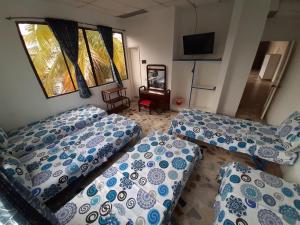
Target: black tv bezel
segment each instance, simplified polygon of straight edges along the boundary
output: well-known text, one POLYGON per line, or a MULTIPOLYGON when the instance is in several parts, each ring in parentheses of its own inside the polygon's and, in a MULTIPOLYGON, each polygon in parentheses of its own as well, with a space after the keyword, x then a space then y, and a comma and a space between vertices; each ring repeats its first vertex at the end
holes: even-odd
POLYGON ((182 40, 183 42, 183 47, 184 55, 196 55, 209 54, 213 54, 214 50, 215 34, 215 32, 210 32, 206 33, 201 33, 189 35, 184 35, 182 40), (211 46, 212 46, 210 50, 212 51, 205 51, 207 52, 203 51, 202 52, 196 51, 198 52, 194 51, 188 51, 187 53, 185 46, 185 38, 189 37, 202 36, 205 35, 209 35, 211 36, 210 39, 212 43, 211 42, 211 46))

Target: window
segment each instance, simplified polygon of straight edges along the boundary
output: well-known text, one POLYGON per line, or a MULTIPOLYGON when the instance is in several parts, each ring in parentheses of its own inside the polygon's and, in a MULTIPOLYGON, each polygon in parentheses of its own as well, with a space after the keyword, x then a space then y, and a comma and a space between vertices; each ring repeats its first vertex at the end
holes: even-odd
MULTIPOLYGON (((57 40, 48 25, 41 23, 21 23, 17 23, 23 42, 36 75, 47 98, 61 95, 71 93, 78 90, 74 66, 68 58, 62 51, 57 40)), ((78 63, 88 86, 93 87, 113 82, 112 70, 109 61, 109 57, 104 45, 102 38, 98 31, 83 28, 79 28, 79 50, 78 63)), ((123 42, 123 37, 122 33, 113 33, 114 53, 113 59, 120 74, 122 80, 127 79, 127 74, 126 61, 123 42)))

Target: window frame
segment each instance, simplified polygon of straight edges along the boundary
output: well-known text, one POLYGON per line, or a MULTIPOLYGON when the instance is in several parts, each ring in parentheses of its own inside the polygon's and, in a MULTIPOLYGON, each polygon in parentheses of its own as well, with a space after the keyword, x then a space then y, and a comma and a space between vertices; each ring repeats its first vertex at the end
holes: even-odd
MULTIPOLYGON (((16 24, 19 36, 20 37, 23 48, 28 58, 30 64, 34 72, 36 78, 47 100, 48 99, 49 99, 74 93, 79 91, 75 86, 71 73, 69 66, 67 62, 65 54, 61 48, 59 45, 59 47, 62 53, 66 67, 74 89, 74 91, 52 96, 48 96, 47 92, 44 86, 34 65, 30 55, 26 46, 26 44, 20 30, 19 24, 26 24, 49 25, 45 22, 37 21, 15 21, 16 24)), ((89 28, 90 27, 79 26, 78 29, 82 29, 84 41, 86 46, 90 63, 93 75, 94 80, 96 85, 88 88, 93 88, 102 86, 114 83, 115 81, 114 76, 112 76, 113 80, 114 81, 110 82, 103 84, 98 84, 96 77, 95 71, 94 64, 92 60, 91 54, 88 42, 86 35, 86 30, 90 30, 97 31, 97 29, 89 28)), ((126 56, 126 52, 124 42, 124 35, 123 33, 118 31, 118 32, 113 31, 113 33, 117 33, 121 34, 122 38, 122 43, 124 52, 124 56, 126 71, 126 79, 125 79, 121 81, 128 80, 128 73, 126 56)), ((113 75, 113 70, 112 73, 113 75)))

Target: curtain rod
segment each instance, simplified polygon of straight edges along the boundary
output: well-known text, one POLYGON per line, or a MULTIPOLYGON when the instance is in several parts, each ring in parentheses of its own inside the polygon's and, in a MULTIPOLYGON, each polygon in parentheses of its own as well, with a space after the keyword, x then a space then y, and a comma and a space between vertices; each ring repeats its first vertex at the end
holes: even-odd
MULTIPOLYGON (((15 20, 28 19, 41 20, 45 20, 45 18, 39 17, 6 17, 7 20, 15 20)), ((77 22, 82 25, 94 26, 96 27, 97 25, 92 24, 83 22, 77 22)), ((127 30, 116 28, 111 28, 114 30, 124 31, 124 32, 127 30)))

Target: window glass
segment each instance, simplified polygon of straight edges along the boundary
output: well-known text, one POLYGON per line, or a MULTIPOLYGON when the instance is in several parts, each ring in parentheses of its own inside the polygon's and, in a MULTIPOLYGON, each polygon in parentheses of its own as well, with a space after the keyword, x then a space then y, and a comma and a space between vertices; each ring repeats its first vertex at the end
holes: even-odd
POLYGON ((98 31, 90 30, 86 30, 86 33, 89 46, 95 71, 95 73, 98 84, 103 84, 108 83, 113 81, 113 79, 111 67, 108 53, 107 52, 103 41, 98 31))
POLYGON ((125 54, 123 46, 123 38, 121 33, 113 33, 113 42, 114 50, 113 59, 115 64, 122 79, 123 80, 127 79, 127 72, 126 67, 125 54))
MULTIPOLYGON (((79 43, 78 63, 82 73, 87 83, 88 87, 92 87, 96 86, 96 84, 94 78, 93 72, 91 67, 90 60, 88 55, 88 51, 86 46, 82 29, 79 29, 78 35, 79 43)), ((73 81, 76 88, 77 89, 78 89, 75 72, 75 69, 73 65, 69 59, 67 59, 68 65, 69 66, 73 81)))
MULTIPOLYGON (((63 53, 56 38, 47 24, 39 23, 37 24, 23 23, 18 23, 19 30, 30 59, 36 73, 36 75, 47 97, 52 97, 73 92, 78 89, 74 67, 66 54, 63 53)), ((102 85, 113 82, 113 78, 112 71, 108 54, 101 36, 98 31, 82 28, 80 28, 78 34, 79 41, 78 45, 79 49, 78 62, 82 73, 89 87, 93 87, 98 85, 102 85)), ((114 55, 113 59, 122 79, 127 79, 126 61, 125 56, 122 33, 113 33, 114 55)))
POLYGON ((62 52, 58 43, 54 35, 48 26, 43 24, 25 24, 21 23, 23 24, 19 24, 20 32, 33 65, 34 65, 37 75, 48 97, 59 95, 75 91, 75 89, 69 74, 62 52))

